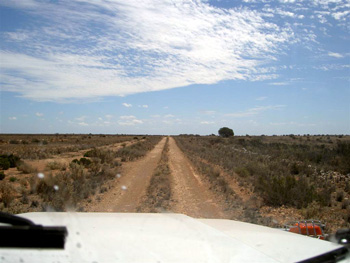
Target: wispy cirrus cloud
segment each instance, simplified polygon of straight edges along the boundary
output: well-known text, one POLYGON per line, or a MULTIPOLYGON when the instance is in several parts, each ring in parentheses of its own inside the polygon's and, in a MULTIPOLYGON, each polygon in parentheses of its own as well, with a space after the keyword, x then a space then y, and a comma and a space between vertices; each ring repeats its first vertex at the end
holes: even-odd
POLYGON ((262 66, 275 60, 287 47, 293 36, 290 26, 280 26, 266 19, 259 11, 242 7, 223 9, 211 5, 206 1, 158 1, 145 0, 136 2, 123 0, 115 1, 63 1, 59 3, 31 0, 31 2, 15 0, 10 3, 2 3, 21 10, 46 22, 29 31, 7 32, 12 37, 7 39, 0 53, 2 60, 1 76, 3 89, 20 93, 24 97, 36 100, 62 101, 71 99, 100 97, 112 95, 121 96, 135 93, 167 89, 196 83, 209 84, 227 79, 240 80, 264 80, 277 76, 263 70, 262 66))
POLYGON ((342 54, 334 52, 328 52, 328 56, 336 58, 343 58, 344 56, 342 54))

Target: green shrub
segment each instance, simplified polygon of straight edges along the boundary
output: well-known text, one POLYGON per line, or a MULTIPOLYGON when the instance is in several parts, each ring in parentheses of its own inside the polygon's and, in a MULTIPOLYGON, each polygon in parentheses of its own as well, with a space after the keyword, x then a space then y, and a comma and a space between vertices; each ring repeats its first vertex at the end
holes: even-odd
POLYGON ((15 182, 17 179, 17 178, 12 176, 12 177, 9 178, 10 183, 11 182, 15 182))
POLYGON ((0 181, 4 179, 5 177, 5 175, 3 171, 0 171, 0 181))
POLYGON ((227 127, 223 127, 219 129, 218 134, 222 137, 226 138, 234 136, 234 134, 233 130, 227 127))
POLYGON ((7 156, 8 161, 9 159, 10 164, 10 168, 12 168, 16 167, 17 163, 21 160, 20 159, 19 157, 12 154, 11 154, 7 156))
POLYGON ((0 157, 0 169, 5 170, 9 169, 10 167, 10 163, 8 159, 3 157, 0 157))
POLYGON ((3 154, 1 155, 0 156, 0 168, 4 170, 8 170, 7 169, 16 167, 17 163, 21 160, 20 159, 19 157, 12 154, 9 155, 3 154))
POLYGON ((98 154, 97 149, 94 148, 94 149, 87 151, 84 155, 84 157, 98 157, 98 154))
POLYGON ((81 164, 85 166, 86 167, 90 166, 92 162, 91 161, 90 159, 85 158, 81 158, 79 162, 81 164))

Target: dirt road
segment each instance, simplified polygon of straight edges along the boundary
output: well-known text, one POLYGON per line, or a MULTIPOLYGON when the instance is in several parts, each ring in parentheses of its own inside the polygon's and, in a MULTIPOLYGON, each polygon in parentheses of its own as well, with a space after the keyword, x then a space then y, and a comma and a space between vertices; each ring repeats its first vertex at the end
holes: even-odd
POLYGON ((144 196, 151 177, 160 159, 162 150, 166 141, 165 136, 146 156, 139 160, 123 164, 121 177, 114 180, 112 187, 110 190, 100 197, 100 201, 96 200, 84 208, 85 211, 92 212, 136 212, 143 196, 144 196))
MULTIPOLYGON (((200 176, 196 174, 190 163, 176 144, 174 138, 169 138, 169 166, 171 170, 172 182, 171 189, 172 193, 171 206, 168 212, 181 213, 198 218, 231 218, 224 211, 224 210, 216 200, 214 195, 209 189, 207 182, 201 180, 200 176)), ((91 203, 86 205, 84 210, 91 212, 137 212, 137 208, 141 206, 143 201, 146 196, 146 190, 156 167, 160 159, 162 150, 167 138, 163 138, 155 147, 152 151, 147 154, 144 158, 136 161, 125 163, 123 166, 123 171, 120 178, 115 180, 110 190, 102 195, 91 203)))
POLYGON ((196 174, 190 163, 176 144, 174 139, 170 137, 169 144, 169 164, 172 174, 174 184, 172 188, 173 192, 173 203, 172 212, 181 213, 197 218, 229 218, 229 216, 225 214, 224 209, 217 203, 216 203, 214 194, 209 189, 209 185, 201 179, 199 175, 196 174))

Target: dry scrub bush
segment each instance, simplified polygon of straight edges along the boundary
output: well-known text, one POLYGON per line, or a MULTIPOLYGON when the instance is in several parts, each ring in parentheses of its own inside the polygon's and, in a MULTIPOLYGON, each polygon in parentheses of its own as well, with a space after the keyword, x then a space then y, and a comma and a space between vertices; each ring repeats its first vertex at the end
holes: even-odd
POLYGON ((64 164, 56 161, 51 161, 53 162, 50 162, 46 164, 46 168, 49 170, 66 170, 67 168, 68 167, 64 164))
POLYGON ((12 144, 0 145, 0 153, 16 153, 20 157, 26 159, 43 159, 66 152, 74 152, 87 149, 94 147, 98 147, 115 143, 119 143, 132 140, 132 136, 107 136, 93 135, 88 137, 84 135, 58 135, 60 136, 52 135, 10 135, 6 136, 3 136, 4 138, 12 136, 19 141, 25 139, 30 144, 12 144), (50 142, 47 145, 46 142, 50 142))
POLYGON ((75 208, 78 203, 84 199, 88 199, 91 195, 95 194, 99 187, 106 189, 103 185, 105 183, 109 180, 114 179, 117 172, 116 170, 112 168, 106 163, 102 165, 100 159, 95 158, 87 170, 85 166, 74 162, 70 163, 69 168, 65 172, 61 171, 54 176, 49 173, 44 176, 44 178, 38 178, 36 177, 30 180, 31 193, 37 193, 43 200, 43 207, 50 207, 58 211, 63 211, 68 207, 75 208))
POLYGON ((37 171, 37 169, 33 167, 29 164, 23 161, 20 161, 17 165, 17 170, 18 170, 25 174, 36 173, 37 171))
POLYGON ((156 144, 160 141, 161 137, 157 136, 149 136, 144 140, 120 149, 117 151, 116 156, 122 158, 122 161, 131 161, 139 158, 142 157, 148 153, 146 152, 148 152, 154 148, 156 144))
POLYGON ((268 137, 259 137, 243 139, 221 139, 209 137, 198 137, 181 136, 176 138, 176 140, 179 146, 189 157, 203 159, 207 162, 221 166, 231 175, 235 171, 238 173, 240 182, 247 182, 241 184, 252 184, 255 190, 263 199, 265 203, 269 205, 278 206, 283 204, 299 208, 306 207, 311 201, 318 201, 325 206, 330 198, 329 184, 320 189, 319 185, 323 182, 314 174, 313 164, 321 167, 328 167, 330 164, 326 157, 334 156, 341 152, 340 156, 346 156, 348 153, 347 146, 338 146, 334 149, 329 149, 322 146, 310 144, 300 144, 299 140, 289 141, 288 143, 274 142, 270 142, 268 137))
POLYGON ((6 182, 1 182, 0 185, 0 200, 2 204, 3 202, 4 207, 7 208, 9 207, 11 203, 15 198, 15 190, 13 186, 6 182))

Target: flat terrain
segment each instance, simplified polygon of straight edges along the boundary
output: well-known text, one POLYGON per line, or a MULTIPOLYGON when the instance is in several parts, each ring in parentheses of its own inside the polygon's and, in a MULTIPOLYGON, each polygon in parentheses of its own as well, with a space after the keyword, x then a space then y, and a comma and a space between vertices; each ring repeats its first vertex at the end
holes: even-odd
POLYGON ((172 187, 174 192, 173 196, 174 204, 171 210, 176 213, 183 213, 190 216, 198 218, 229 218, 223 211, 219 204, 215 200, 214 193, 210 192, 209 187, 194 170, 191 164, 176 144, 173 138, 170 138, 169 143, 169 164, 172 174, 174 183, 172 187))
POLYGON ((166 212, 181 213, 197 218, 219 218, 232 219, 278 227, 290 221, 307 218, 316 218, 328 223, 330 232, 342 227, 350 227, 350 174, 346 173, 349 166, 346 161, 349 150, 349 137, 305 137, 250 137, 227 139, 209 136, 204 137, 192 136, 167 137, 153 136, 53 135, 3 135, 0 139, 1 164, 3 168, 0 177, 0 210, 15 213, 35 211, 56 210, 60 211, 71 210, 90 212, 166 212), (6 167, 7 158, 11 159, 10 153, 20 158, 14 167, 6 167))
POLYGON ((163 138, 144 158, 124 164, 120 173, 119 172, 120 177, 116 176, 117 181, 112 182, 112 188, 93 203, 90 204, 83 210, 89 212, 136 212, 142 198, 146 193, 146 189, 155 168, 160 159, 162 150, 165 143, 165 138, 163 138))

